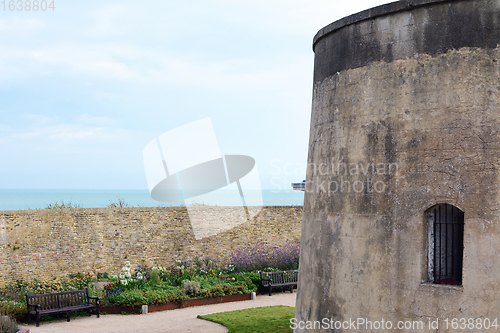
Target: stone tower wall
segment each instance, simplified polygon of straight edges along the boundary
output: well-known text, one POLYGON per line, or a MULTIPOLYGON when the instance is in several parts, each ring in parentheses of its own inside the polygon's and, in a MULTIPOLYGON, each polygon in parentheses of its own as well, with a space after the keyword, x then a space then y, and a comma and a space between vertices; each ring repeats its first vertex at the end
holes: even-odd
MULTIPOLYGON (((401 1, 372 9, 331 24, 320 31, 314 39, 315 64, 313 100, 307 178, 301 241, 300 271, 296 311, 296 319, 302 326, 327 319, 346 321, 362 318, 373 321, 391 321, 395 328, 399 321, 423 321, 425 328, 399 330, 406 332, 456 332, 444 322, 456 318, 489 318, 493 322, 500 312, 500 195, 499 190, 500 144, 500 0, 454 1, 421 1, 401 1), (438 203, 450 203, 465 212, 465 224, 462 286, 437 285, 427 282, 427 229, 425 211, 438 203), (439 329, 429 328, 429 323, 439 319, 439 329)), ((329 324, 307 332, 333 332, 329 324)), ((359 326, 355 332, 371 332, 367 327, 359 326)), ((334 332, 351 332, 353 327, 334 332)), ((296 332, 306 332, 297 326, 296 332)), ((381 329, 376 332, 394 331, 381 329)))

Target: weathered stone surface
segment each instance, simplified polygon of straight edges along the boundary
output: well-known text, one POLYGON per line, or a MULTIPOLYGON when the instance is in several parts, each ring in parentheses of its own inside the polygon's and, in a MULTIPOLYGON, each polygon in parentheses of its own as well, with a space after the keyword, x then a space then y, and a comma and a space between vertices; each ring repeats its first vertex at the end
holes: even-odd
MULTIPOLYGON (((42 278, 50 278, 80 272, 107 272, 115 274, 120 272, 125 260, 129 260, 132 265, 143 264, 143 259, 147 265, 172 265, 176 259, 186 260, 196 256, 216 258, 223 262, 227 261, 229 254, 239 248, 259 243, 272 245, 300 239, 300 227, 302 219, 302 206, 274 206, 263 208, 261 212, 250 221, 214 235, 196 241, 186 207, 63 209, 16 211, 0 211, 0 286, 19 279, 27 279, 31 276, 42 278)), ((240 207, 224 207, 224 217, 220 219, 221 229, 234 218, 234 211, 238 212, 240 207)), ((205 211, 210 218, 211 207, 204 206, 205 211)), ((213 207, 220 215, 222 207, 213 207)))
MULTIPOLYGON (((500 261, 499 186, 500 148, 500 46, 500 1, 480 1, 432 1, 412 10, 399 11, 351 24, 322 36, 316 41, 315 75, 307 178, 301 241, 300 274, 296 310, 297 320, 321 321, 324 317, 339 320, 366 318, 373 321, 388 320, 392 322, 422 320, 426 326, 417 332, 437 332, 428 327, 428 320, 440 319, 439 332, 455 332, 442 321, 447 318, 495 318, 500 311, 500 261), (427 284, 427 247, 425 210, 438 203, 453 204, 465 212, 463 287, 427 284), (371 54, 368 45, 393 45, 390 57, 371 54), (363 58, 342 53, 341 45, 351 45, 360 40, 367 43, 347 50, 365 51, 363 58), (483 44, 470 41, 473 34, 489 40, 483 44), (442 33, 449 36, 434 36, 438 26, 446 26, 442 33), (336 70, 338 56, 346 57, 336 70)), ((306 332, 331 332, 324 329, 311 329, 306 332)))
POLYGON ((364 66, 374 61, 383 61, 387 62, 412 56, 417 53, 425 53, 433 56, 464 47, 496 48, 500 37, 498 12, 500 4, 497 0, 480 1, 462 0, 404 0, 376 7, 340 20, 320 30, 314 39, 313 45, 315 56, 314 82, 318 82, 343 70, 364 66))

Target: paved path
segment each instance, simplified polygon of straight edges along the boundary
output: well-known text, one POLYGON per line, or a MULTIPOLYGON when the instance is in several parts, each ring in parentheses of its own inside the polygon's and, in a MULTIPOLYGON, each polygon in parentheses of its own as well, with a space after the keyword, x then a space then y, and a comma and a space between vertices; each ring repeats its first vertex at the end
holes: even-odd
POLYGON ((94 314, 90 317, 82 317, 72 318, 69 323, 64 320, 47 323, 41 323, 39 327, 22 325, 28 327, 31 333, 128 333, 144 332, 165 333, 175 332, 212 333, 226 333, 227 329, 223 326, 218 324, 197 318, 197 315, 202 315, 235 310, 267 306, 280 305, 295 306, 295 301, 296 293, 280 293, 272 296, 264 295, 259 295, 256 300, 252 300, 217 304, 171 310, 140 315, 102 315, 98 320, 94 314))

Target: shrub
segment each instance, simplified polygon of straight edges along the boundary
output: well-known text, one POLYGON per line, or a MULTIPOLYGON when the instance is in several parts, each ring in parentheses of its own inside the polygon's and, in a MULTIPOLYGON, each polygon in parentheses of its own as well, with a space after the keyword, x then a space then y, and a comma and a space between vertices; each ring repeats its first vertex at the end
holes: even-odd
POLYGON ((152 268, 150 273, 153 273, 158 275, 158 278, 159 280, 164 279, 167 277, 168 277, 167 269, 164 267, 160 266, 156 266, 152 268))
POLYGON ((200 289, 203 289, 212 287, 218 285, 222 283, 222 280, 219 278, 207 277, 203 277, 197 276, 199 277, 195 277, 194 280, 200 282, 200 289))
POLYGON ((149 272, 149 280, 155 285, 160 283, 162 279, 162 272, 155 267, 149 272))
POLYGON ((79 273, 77 274, 72 274, 67 278, 60 278, 58 277, 50 279, 38 279, 24 280, 18 279, 15 283, 8 286, 2 291, 3 299, 8 299, 23 302, 25 301, 25 294, 41 294, 75 290, 84 289, 88 286, 89 282, 93 279, 92 274, 88 273, 79 273))
POLYGON ((257 272, 246 272, 246 276, 250 279, 255 286, 260 286, 261 282, 261 278, 259 273, 257 272))
POLYGON ((115 291, 107 297, 109 304, 119 306, 136 306, 150 304, 164 304, 170 302, 179 302, 188 299, 188 297, 179 287, 166 286, 162 286, 162 289, 139 289, 122 291, 117 290, 115 291))
MULTIPOLYGON (((109 305, 107 304, 111 305, 115 303, 116 301, 117 296, 123 292, 124 291, 120 288, 118 286, 117 288, 107 291, 105 295, 105 299, 103 299, 104 304, 109 305)), ((109 286, 111 285, 107 285, 105 288, 109 286)), ((109 289, 104 289, 107 290, 109 289)))
POLYGON ((200 290, 200 283, 196 281, 187 280, 183 280, 185 281, 182 281, 182 288, 185 293, 190 296, 195 297, 199 294, 200 290))
POLYGON ((239 284, 237 285, 245 284, 247 291, 244 292, 249 293, 255 291, 260 282, 260 276, 259 274, 259 279, 257 284, 255 284, 251 278, 246 274, 248 273, 236 273, 238 274, 233 274, 229 276, 236 278, 234 284, 239 284))
POLYGON ((298 269, 300 246, 298 241, 293 241, 291 242, 285 242, 281 245, 271 246, 259 244, 252 246, 241 248, 231 253, 230 259, 234 267, 234 272, 247 272, 261 270, 261 271, 270 270, 287 270, 298 269))
POLYGON ((149 304, 164 304, 170 302, 179 302, 188 299, 188 296, 180 289, 176 287, 163 287, 166 289, 161 289, 147 290, 145 295, 149 300, 149 304))
POLYGON ((148 304, 149 302, 148 298, 144 295, 143 291, 139 290, 127 290, 123 292, 118 294, 112 298, 113 302, 112 304, 120 306, 138 306, 148 304))
POLYGON ((78 273, 74 274, 70 274, 69 276, 70 280, 66 280, 62 279, 61 284, 61 290, 58 291, 65 291, 72 290, 74 289, 79 290, 87 288, 89 284, 95 277, 93 273, 78 273))
POLYGON ((192 267, 196 274, 196 275, 205 276, 210 276, 215 277, 219 271, 221 271, 217 262, 209 257, 206 257, 202 259, 198 257, 194 257, 193 263, 192 267))
POLYGON ((105 285, 103 289, 107 291, 111 291, 115 289, 115 284, 113 283, 108 283, 110 284, 105 285))
POLYGON ((5 333, 16 333, 19 329, 14 319, 13 319, 9 316, 2 313, 0 313, 0 332, 5 333))
POLYGON ((55 203, 51 204, 46 204, 46 207, 43 209, 57 209, 76 208, 82 208, 82 206, 77 204, 72 204, 71 202, 67 203, 66 203, 63 201, 62 200, 60 204, 57 200, 55 203))
POLYGON ((21 292, 19 288, 16 287, 18 286, 14 284, 10 284, 4 288, 0 294, 0 300, 10 300, 21 301, 25 300, 24 296, 21 292))
POLYGON ((124 199, 117 196, 117 200, 115 202, 111 202, 110 200, 110 205, 109 203, 108 208, 120 208, 129 207, 129 206, 125 201, 124 199))
POLYGON ((0 313, 3 314, 8 315, 15 318, 20 318, 27 314, 27 308, 25 303, 12 300, 3 300, 5 301, 0 301, 0 313))
POLYGON ((202 289, 200 293, 203 298, 215 297, 222 296, 237 294, 241 294, 245 293, 246 287, 245 285, 232 285, 227 283, 223 283, 210 288, 202 289))
POLYGON ((176 260, 176 263, 171 267, 170 271, 171 273, 169 278, 174 285, 182 285, 182 280, 191 280, 197 275, 193 267, 193 260, 187 260, 183 261, 179 260, 176 260))

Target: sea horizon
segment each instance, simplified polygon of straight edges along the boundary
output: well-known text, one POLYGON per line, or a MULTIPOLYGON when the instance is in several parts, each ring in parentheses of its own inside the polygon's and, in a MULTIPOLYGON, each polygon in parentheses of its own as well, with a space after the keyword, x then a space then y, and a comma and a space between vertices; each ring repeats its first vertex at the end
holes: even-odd
MULTIPOLYGON (((63 205, 82 208, 103 208, 108 207, 113 204, 117 204, 121 203, 128 207, 155 207, 184 206, 184 203, 167 203, 156 201, 151 198, 148 190, 135 190, 113 189, 100 190, 84 189, 0 189, 0 211, 23 210, 46 209, 50 205, 63 205)), ((263 206, 302 206, 304 201, 304 191, 263 189, 262 194, 263 206)), ((242 205, 235 201, 231 204, 232 201, 225 196, 223 191, 222 195, 225 203, 221 206, 242 205)), ((195 202, 201 204, 213 204, 208 202, 201 200, 195 202)), ((259 191, 254 190, 252 195, 257 195, 259 191)))

